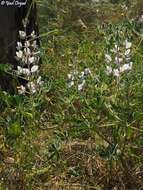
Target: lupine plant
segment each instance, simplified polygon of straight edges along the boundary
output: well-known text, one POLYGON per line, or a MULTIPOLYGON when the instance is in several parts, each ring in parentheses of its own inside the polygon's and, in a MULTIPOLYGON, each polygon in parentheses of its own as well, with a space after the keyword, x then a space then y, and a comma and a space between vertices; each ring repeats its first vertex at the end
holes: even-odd
POLYGON ((121 45, 117 43, 115 43, 113 48, 109 50, 109 53, 105 53, 105 58, 106 70, 106 74, 110 76, 112 75, 112 76, 116 77, 117 80, 119 80, 119 79, 123 74, 132 70, 133 63, 132 60, 132 48, 132 44, 127 38, 121 45))
POLYGON ((84 70, 80 72, 76 70, 72 71, 68 74, 68 87, 71 88, 73 86, 77 85, 77 89, 78 91, 82 91, 83 90, 86 83, 86 79, 90 74, 91 76, 91 72, 89 68, 85 68, 84 70))
POLYGON ((20 41, 17 42, 17 45, 16 58, 19 63, 19 64, 17 67, 17 69, 16 74, 20 77, 24 78, 27 82, 28 83, 24 86, 22 85, 18 87, 18 90, 19 94, 24 94, 27 92, 31 93, 29 94, 33 94, 35 93, 39 90, 43 83, 42 79, 41 81, 41 77, 39 74, 39 67, 40 53, 39 48, 37 44, 35 32, 34 30, 28 37, 25 31, 19 31, 19 37, 20 41))

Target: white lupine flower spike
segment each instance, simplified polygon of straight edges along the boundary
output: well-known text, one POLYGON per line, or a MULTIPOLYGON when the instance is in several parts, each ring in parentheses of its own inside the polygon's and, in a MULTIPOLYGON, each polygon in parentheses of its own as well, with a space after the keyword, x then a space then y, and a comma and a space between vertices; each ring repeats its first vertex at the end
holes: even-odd
POLYGON ((111 75, 117 78, 118 80, 120 76, 120 75, 126 72, 128 72, 132 70, 133 61, 132 63, 131 58, 131 50, 132 44, 127 38, 123 44, 124 48, 123 50, 122 46, 120 47, 116 44, 115 44, 113 49, 111 49, 112 57, 113 57, 112 62, 111 64, 111 56, 108 52, 108 54, 105 54, 106 69, 106 73, 107 75, 111 75))
POLYGON ((19 64, 16 71, 18 75, 23 77, 28 80, 28 83, 24 86, 22 86, 22 85, 18 87, 18 93, 21 94, 21 95, 27 93, 25 92, 30 92, 30 94, 35 94, 39 90, 42 85, 43 87, 44 82, 43 82, 41 77, 38 72, 39 70, 38 62, 40 58, 40 52, 38 48, 37 42, 35 39, 36 35, 35 31, 32 32, 30 36, 31 39, 28 40, 27 35, 25 31, 19 31, 19 36, 21 41, 17 42, 17 45, 16 50, 17 48, 16 54, 16 58, 19 62, 19 64))

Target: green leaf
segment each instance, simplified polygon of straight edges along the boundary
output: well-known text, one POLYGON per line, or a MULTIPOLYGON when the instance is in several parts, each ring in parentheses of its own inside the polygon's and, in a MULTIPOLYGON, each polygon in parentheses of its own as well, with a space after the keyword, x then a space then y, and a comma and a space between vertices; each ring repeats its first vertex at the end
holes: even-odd
POLYGON ((12 137, 16 137, 20 136, 22 129, 21 131, 21 127, 19 123, 16 122, 12 124, 7 130, 8 135, 10 135, 12 137))
POLYGON ((5 71, 5 72, 11 69, 11 66, 8 64, 0 64, 0 71, 5 71))

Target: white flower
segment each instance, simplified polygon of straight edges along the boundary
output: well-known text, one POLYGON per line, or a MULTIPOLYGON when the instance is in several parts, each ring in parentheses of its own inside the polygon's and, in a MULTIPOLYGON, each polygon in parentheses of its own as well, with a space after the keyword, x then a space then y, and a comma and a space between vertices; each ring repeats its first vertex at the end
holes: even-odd
POLYGON ((20 51, 16 51, 16 55, 18 59, 22 59, 23 55, 23 51, 19 50, 20 51))
POLYGON ((25 39, 26 37, 26 32, 22 31, 19 31, 20 40, 21 39, 25 39))
POLYGON ((126 39, 125 44, 126 49, 130 49, 132 45, 132 43, 127 40, 126 39))
POLYGON ((19 74, 21 74, 22 70, 22 68, 23 67, 19 66, 17 68, 19 74))
POLYGON ((115 45, 115 49, 118 50, 119 50, 119 47, 116 43, 115 45))
POLYGON ((37 72, 39 67, 38 65, 34 65, 33 67, 32 65, 31 72, 32 73, 37 72))
POLYGON ((29 76, 30 74, 30 70, 27 68, 23 68, 20 66, 17 67, 18 73, 19 74, 23 74, 29 76))
POLYGON ((37 89, 36 91, 36 84, 35 86, 34 82, 29 82, 27 85, 27 86, 32 94, 36 93, 37 89))
POLYGON ((114 47, 111 51, 114 53, 115 53, 119 52, 120 49, 118 45, 116 43, 114 47))
POLYGON ((83 88, 85 84, 86 81, 84 79, 81 84, 78 85, 78 91, 79 91, 83 90, 83 88))
POLYGON ((115 53, 115 54, 119 52, 120 48, 116 43, 114 47, 113 48, 112 50, 111 48, 111 52, 115 53))
POLYGON ((28 60, 30 64, 34 63, 35 61, 35 57, 33 56, 31 57, 29 57, 28 60))
POLYGON ((129 63, 131 70, 132 68, 133 62, 131 62, 129 63))
POLYGON ((24 44, 26 48, 30 47, 30 43, 27 39, 24 44))
POLYGON ((124 64, 124 65, 120 67, 120 71, 121 73, 127 70, 128 70, 129 66, 129 64, 124 64))
POLYGON ((30 74, 30 70, 27 68, 23 68, 22 70, 22 74, 29 76, 30 74))
POLYGON ((16 46, 17 50, 21 50, 22 48, 23 47, 21 42, 17 42, 17 48, 16 46))
POLYGON ((113 75, 117 77, 121 76, 120 75, 120 73, 118 69, 114 69, 113 71, 113 75))
POLYGON ((34 29, 31 34, 31 37, 34 38, 36 37, 34 29))
POLYGON ((83 80, 84 78, 84 73, 83 70, 79 76, 79 78, 83 80))
POLYGON ((115 64, 117 64, 117 65, 121 63, 123 60, 124 59, 116 56, 115 59, 115 64))
POLYGON ((23 56, 22 59, 22 61, 24 64, 28 64, 28 60, 26 56, 23 56))
POLYGON ((25 52, 26 56, 28 56, 32 53, 31 52, 30 48, 24 48, 24 54, 25 52))
POLYGON ((106 71, 107 75, 111 75, 112 73, 112 67, 108 66, 106 66, 107 71, 106 69, 106 71))
POLYGON ((130 64, 124 64, 124 65, 120 67, 120 72, 129 71, 132 69, 132 62, 128 63, 130 64))
POLYGON ((70 89, 73 85, 74 87, 74 81, 70 81, 68 84, 68 86, 70 89))
POLYGON ((74 74, 75 76, 79 74, 80 73, 76 70, 74 70, 73 72, 73 76, 74 74))
POLYGON ((139 20, 142 24, 143 21, 143 16, 142 14, 139 20))
POLYGON ((112 60, 111 56, 109 54, 105 54, 105 58, 107 63, 110 63, 112 60))
POLYGON ((18 88, 18 93, 21 94, 25 94, 26 90, 26 89, 22 84, 21 86, 16 88, 18 88))
POLYGON ((70 80, 74 80, 74 75, 70 73, 68 75, 68 79, 70 80))
POLYGON ((125 52, 125 56, 128 56, 129 55, 131 50, 129 49, 128 48, 125 52))
POLYGON ((86 76, 90 74, 91 74, 91 72, 89 68, 85 68, 84 72, 84 76, 85 74, 86 76))
POLYGON ((37 42, 38 41, 34 40, 31 46, 35 48, 36 50, 37 46, 37 42))
POLYGON ((42 77, 40 75, 37 80, 37 84, 40 86, 42 86, 44 83, 44 81, 42 81, 42 77))

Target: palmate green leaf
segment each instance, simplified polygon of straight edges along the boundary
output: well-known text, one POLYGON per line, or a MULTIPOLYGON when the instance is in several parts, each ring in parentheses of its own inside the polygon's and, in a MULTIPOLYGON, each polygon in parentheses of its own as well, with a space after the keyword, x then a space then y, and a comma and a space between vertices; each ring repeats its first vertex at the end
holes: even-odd
POLYGON ((23 103, 23 98, 22 97, 17 95, 12 96, 8 95, 10 96, 7 96, 7 103, 12 106, 17 106, 23 103))
POLYGON ((7 132, 7 133, 9 136, 14 138, 20 136, 21 132, 22 132, 20 124, 18 122, 14 122, 16 123, 10 124, 12 125, 8 127, 7 132))
POLYGON ((80 169, 77 165, 77 167, 71 167, 68 172, 69 175, 71 176, 75 176, 76 177, 80 175, 80 169))
POLYGON ((101 149, 99 153, 102 158, 107 160, 111 160, 109 159, 111 158, 115 155, 117 146, 117 144, 109 144, 105 149, 101 149))
POLYGON ((0 71, 6 71, 4 72, 11 70, 11 65, 7 64, 0 64, 0 71))
POLYGON ((49 160, 53 159, 58 160, 60 157, 60 150, 61 146, 60 148, 60 143, 58 139, 57 139, 50 144, 49 145, 48 158, 49 160))

